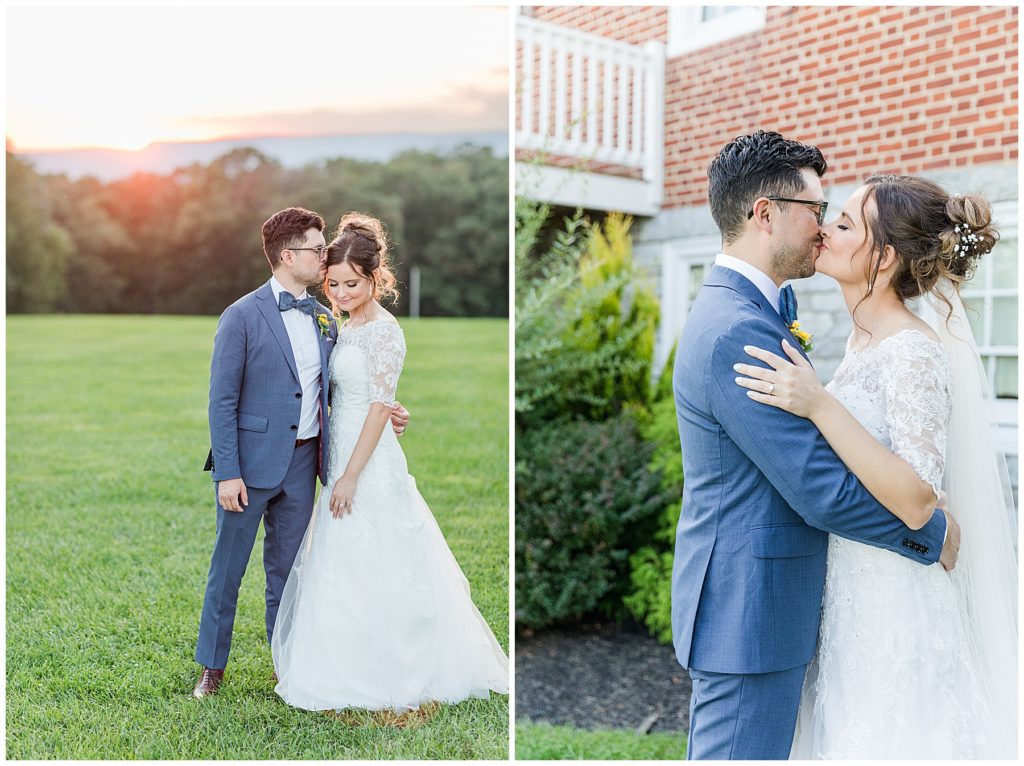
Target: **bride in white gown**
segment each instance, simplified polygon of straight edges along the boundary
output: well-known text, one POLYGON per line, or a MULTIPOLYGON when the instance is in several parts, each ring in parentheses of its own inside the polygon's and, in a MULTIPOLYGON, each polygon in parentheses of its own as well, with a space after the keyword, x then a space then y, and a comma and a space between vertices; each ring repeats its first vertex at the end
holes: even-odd
POLYGON ((469 585, 407 469, 405 456, 392 429, 386 427, 406 351, 404 336, 398 323, 375 299, 393 293, 394 279, 387 266, 386 243, 381 223, 364 215, 346 214, 328 250, 326 291, 336 311, 349 313, 328 364, 332 387, 327 484, 314 508, 311 522, 283 593, 272 644, 278 694, 290 705, 311 710, 354 708, 403 710, 433 701, 452 703, 508 690, 508 659, 470 597, 469 585))
POLYGON ((842 362, 825 390, 808 363, 794 351, 788 361, 759 349, 751 354, 774 368, 737 381, 757 400, 811 419, 840 457, 884 506, 915 529, 946 496, 963 534, 958 566, 949 574, 938 564, 924 567, 877 548, 830 535, 818 651, 807 670, 791 757, 801 759, 901 759, 1016 758, 1017 749, 1017 644, 1015 526, 1007 511, 983 402, 984 378, 958 290, 996 241, 989 205, 978 196, 951 197, 933 183, 912 177, 876 176, 855 192, 836 221, 826 226, 816 270, 837 280, 856 324, 842 362), (909 311, 904 302, 923 296, 928 323, 909 311))

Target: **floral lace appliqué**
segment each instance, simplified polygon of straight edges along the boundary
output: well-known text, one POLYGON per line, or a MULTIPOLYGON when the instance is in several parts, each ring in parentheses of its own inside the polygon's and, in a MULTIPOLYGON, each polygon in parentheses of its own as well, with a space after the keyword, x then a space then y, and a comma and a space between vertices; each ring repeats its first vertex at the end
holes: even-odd
POLYGON ((397 386, 406 353, 406 345, 403 331, 397 323, 387 320, 376 320, 355 328, 343 327, 338 344, 355 344, 364 350, 369 378, 369 391, 370 401, 383 403, 389 406, 394 405, 397 386))

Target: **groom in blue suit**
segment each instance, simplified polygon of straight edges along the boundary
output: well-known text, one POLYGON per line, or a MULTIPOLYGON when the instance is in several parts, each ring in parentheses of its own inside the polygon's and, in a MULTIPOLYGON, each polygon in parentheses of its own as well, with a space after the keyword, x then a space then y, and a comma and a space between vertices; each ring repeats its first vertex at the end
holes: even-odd
POLYGON ((795 317, 795 302, 785 280, 813 276, 826 206, 820 180, 827 166, 819 150, 762 130, 727 143, 708 169, 710 209, 723 237, 723 249, 694 302, 679 343, 674 370, 674 391, 686 480, 676 541, 672 588, 672 623, 676 656, 692 678, 688 759, 785 759, 789 757, 805 670, 815 651, 824 584, 828 533, 889 550, 927 566, 939 561, 949 570, 955 565, 960 533, 955 521, 940 508, 921 529, 910 529, 880 505, 848 470, 809 420, 753 401, 735 381, 734 364, 753 363, 743 346, 779 350, 784 339, 799 347, 788 326, 795 317))
MULTIPOLYGON (((195 660, 204 667, 192 693, 198 699, 217 692, 229 654, 238 593, 261 521, 265 527, 264 560, 267 639, 271 640, 282 591, 312 515, 317 477, 326 482, 329 441, 325 432, 328 420, 328 362, 338 334, 329 310, 308 295, 305 288, 321 284, 326 274, 324 220, 316 212, 293 207, 276 213, 262 225, 263 250, 274 273, 269 281, 225 309, 217 326, 211 363, 209 422, 212 447, 206 463, 216 486, 216 535, 200 622, 195 660)), ((398 434, 408 422, 408 413, 397 404, 391 419, 398 434)))

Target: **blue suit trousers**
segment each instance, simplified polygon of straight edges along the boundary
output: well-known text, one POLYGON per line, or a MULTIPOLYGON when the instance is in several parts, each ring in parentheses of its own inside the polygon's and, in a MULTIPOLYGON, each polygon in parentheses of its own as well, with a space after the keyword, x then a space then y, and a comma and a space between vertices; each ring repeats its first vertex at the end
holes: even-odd
POLYGON ((319 438, 296 448, 287 472, 279 485, 270 489, 247 488, 249 504, 240 512, 227 511, 217 502, 216 540, 211 560, 200 624, 195 660, 206 668, 225 669, 228 658, 240 584, 247 567, 261 519, 265 528, 263 560, 266 575, 265 614, 267 639, 270 643, 283 589, 311 518, 315 498, 319 438))
POLYGON ((789 758, 806 666, 802 665, 788 670, 757 674, 726 674, 690 669, 692 688, 690 712, 690 726, 687 760, 784 760, 789 758))

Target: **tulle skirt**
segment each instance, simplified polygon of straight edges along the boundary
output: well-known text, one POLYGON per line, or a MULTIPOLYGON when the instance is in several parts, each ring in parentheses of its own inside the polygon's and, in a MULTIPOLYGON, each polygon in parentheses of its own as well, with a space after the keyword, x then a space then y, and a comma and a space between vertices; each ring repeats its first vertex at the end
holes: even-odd
POLYGON ((351 513, 335 520, 328 509, 329 489, 322 492, 283 593, 271 649, 279 681, 275 691, 291 706, 312 710, 355 708, 374 710, 407 710, 429 701, 455 703, 472 697, 487 698, 490 691, 508 693, 508 660, 471 598, 469 585, 411 476, 373 479, 371 470, 361 478, 351 513))
POLYGON ((994 709, 981 675, 980 660, 969 629, 970 616, 955 584, 956 572, 947 574, 939 564, 922 565, 880 549, 830 535, 827 574, 817 654, 807 669, 791 759, 966 759, 1011 757, 996 735, 995 716, 1004 714, 994 709))

